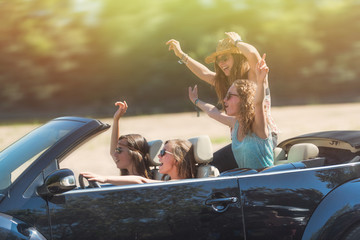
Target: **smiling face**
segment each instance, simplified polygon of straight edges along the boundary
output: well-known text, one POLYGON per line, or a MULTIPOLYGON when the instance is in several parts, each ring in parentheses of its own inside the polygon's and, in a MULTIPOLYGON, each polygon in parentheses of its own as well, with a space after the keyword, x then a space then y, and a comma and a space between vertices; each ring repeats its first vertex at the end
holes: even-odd
POLYGON ((231 72, 231 70, 234 64, 234 57, 229 53, 225 53, 227 54, 222 54, 216 57, 216 63, 223 72, 224 72, 225 76, 229 77, 231 72))
POLYGON ((133 168, 133 162, 130 155, 129 150, 129 149, 127 146, 128 144, 126 139, 123 139, 119 140, 117 145, 117 149, 115 153, 116 161, 117 168, 121 169, 125 169, 130 170, 133 168))
POLYGON ((240 98, 236 88, 234 84, 232 84, 227 93, 224 99, 224 106, 226 114, 230 116, 234 116, 238 115, 239 111, 240 98))
POLYGON ((164 146, 163 150, 163 155, 161 154, 158 156, 161 164, 159 168, 159 172, 162 174, 166 174, 172 176, 170 177, 177 175, 178 171, 176 158, 175 160, 173 152, 173 146, 172 148, 171 143, 166 143, 164 146))

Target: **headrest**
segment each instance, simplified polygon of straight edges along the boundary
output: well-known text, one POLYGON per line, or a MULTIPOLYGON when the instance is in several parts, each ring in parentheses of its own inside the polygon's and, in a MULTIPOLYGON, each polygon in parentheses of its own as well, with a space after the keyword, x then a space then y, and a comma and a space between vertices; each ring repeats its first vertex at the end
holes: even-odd
POLYGON ((286 153, 283 149, 279 147, 275 147, 274 150, 274 160, 275 162, 279 160, 285 160, 286 158, 286 153))
POLYGON ((160 165, 159 159, 158 156, 163 146, 163 141, 161 140, 153 140, 148 142, 149 148, 150 162, 151 166, 156 166, 160 165))
POLYGON ((288 160, 291 162, 296 162, 313 158, 315 158, 318 156, 319 152, 319 150, 317 146, 311 143, 299 143, 301 144, 296 144, 292 146, 291 147, 288 154, 288 160))
POLYGON ((197 163, 208 163, 212 161, 213 159, 213 153, 212 144, 210 139, 209 136, 205 135, 201 135, 203 136, 200 136, 188 139, 193 145, 195 159, 197 163))

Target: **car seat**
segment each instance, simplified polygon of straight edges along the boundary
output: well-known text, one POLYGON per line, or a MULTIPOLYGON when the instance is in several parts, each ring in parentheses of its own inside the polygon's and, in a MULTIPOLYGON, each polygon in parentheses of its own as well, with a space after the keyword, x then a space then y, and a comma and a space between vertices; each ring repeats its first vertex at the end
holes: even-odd
POLYGON ((312 159, 317 157, 319 153, 319 150, 317 146, 311 143, 300 143, 298 144, 294 144, 290 149, 287 155, 287 158, 288 159, 279 159, 284 156, 286 156, 284 153, 281 153, 281 150, 274 150, 274 157, 275 165, 297 162, 305 160, 312 159), (276 154, 275 151, 279 151, 276 154))
POLYGON ((220 175, 219 170, 214 166, 209 164, 213 159, 213 153, 212 144, 210 139, 208 135, 203 135, 201 136, 200 136, 188 139, 193 145, 194 150, 194 154, 195 160, 198 165, 197 168, 197 178, 214 177, 216 177, 220 175))
POLYGON ((160 152, 163 147, 163 141, 161 140, 154 140, 148 142, 149 147, 150 163, 150 167, 152 172, 153 178, 153 179, 160 180, 161 180, 162 176, 162 174, 160 174, 158 170, 158 166, 161 164, 158 156, 160 152))
POLYGON ((278 163, 279 161, 284 160, 285 160, 287 156, 286 157, 286 153, 285 150, 279 147, 276 147, 273 152, 274 152, 274 165, 282 164, 283 163, 278 163))

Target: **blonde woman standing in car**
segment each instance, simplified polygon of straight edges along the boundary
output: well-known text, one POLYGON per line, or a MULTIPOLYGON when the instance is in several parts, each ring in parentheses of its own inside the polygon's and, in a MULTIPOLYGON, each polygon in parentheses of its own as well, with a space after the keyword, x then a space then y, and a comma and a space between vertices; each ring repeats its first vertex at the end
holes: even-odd
POLYGON ((198 97, 197 85, 193 89, 189 87, 189 97, 192 102, 206 113, 212 118, 228 126, 232 129, 232 141, 231 148, 237 164, 237 167, 242 168, 262 169, 273 165, 273 147, 271 132, 266 120, 266 116, 264 108, 264 104, 266 84, 269 70, 265 62, 265 54, 255 67, 256 83, 245 79, 235 80, 228 90, 223 100, 226 114, 222 113, 214 106, 208 103, 201 101, 198 97))
MULTIPOLYGON (((185 64, 197 77, 213 86, 221 103, 225 96, 228 89, 236 79, 247 79, 255 83, 256 81, 256 76, 255 69, 257 62, 261 60, 260 55, 255 47, 242 41, 241 37, 236 32, 226 32, 227 38, 223 39, 219 41, 215 52, 208 56, 205 60, 206 63, 214 63, 215 72, 209 69, 183 52, 178 41, 173 39, 168 41, 169 49, 174 51, 175 55, 179 57, 181 62, 185 64)), ((236 167, 234 160, 231 160, 232 155, 230 145, 229 145, 214 153, 214 159, 213 164, 218 168, 220 172, 236 167), (224 159, 229 159, 225 163, 224 159)), ((265 88, 265 94, 264 106, 266 114, 266 120, 271 130, 274 148, 277 144, 277 135, 279 132, 275 124, 271 115, 271 101, 269 85, 268 81, 266 79, 265 88)))

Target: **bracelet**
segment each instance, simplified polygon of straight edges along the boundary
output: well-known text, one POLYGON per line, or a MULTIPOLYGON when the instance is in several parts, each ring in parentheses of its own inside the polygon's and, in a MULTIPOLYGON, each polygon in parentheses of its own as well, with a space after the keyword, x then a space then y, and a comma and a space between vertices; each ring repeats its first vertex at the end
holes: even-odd
POLYGON ((244 42, 240 39, 236 39, 238 40, 235 40, 234 44, 236 47, 237 43, 242 42, 244 42))
POLYGON ((197 98, 194 102, 196 113, 197 111, 197 117, 201 116, 200 115, 200 109, 197 105, 197 104, 199 100, 199 98, 197 98))
POLYGON ((180 64, 187 64, 189 57, 187 54, 183 54, 181 58, 178 62, 180 64))

